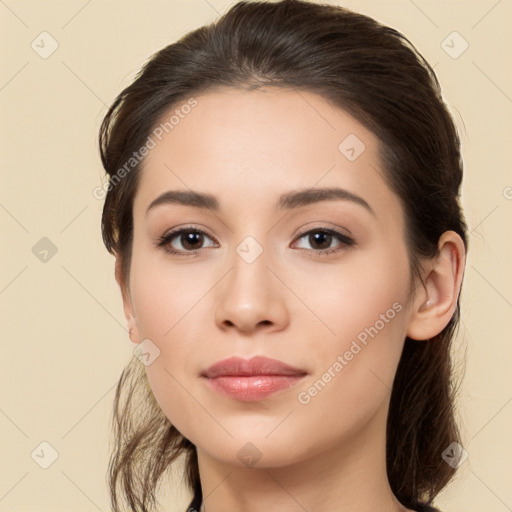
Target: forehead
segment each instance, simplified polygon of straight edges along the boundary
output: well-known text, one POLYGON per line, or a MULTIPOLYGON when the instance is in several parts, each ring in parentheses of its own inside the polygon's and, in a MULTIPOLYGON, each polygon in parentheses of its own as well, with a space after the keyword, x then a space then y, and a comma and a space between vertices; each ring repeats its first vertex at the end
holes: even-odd
POLYGON ((194 96, 195 106, 180 110, 180 105, 188 104, 186 98, 182 104, 173 105, 160 120, 160 137, 152 136, 155 144, 143 162, 141 178, 135 202, 136 211, 145 207, 159 194, 168 189, 190 189, 206 191, 219 197, 223 203, 245 199, 245 205, 251 199, 258 198, 260 204, 277 197, 283 192, 306 187, 323 186, 342 186, 348 190, 361 192, 377 201, 391 201, 393 195, 383 179, 379 155, 379 142, 375 135, 347 113, 316 93, 279 88, 267 88, 250 91, 226 88, 194 96))

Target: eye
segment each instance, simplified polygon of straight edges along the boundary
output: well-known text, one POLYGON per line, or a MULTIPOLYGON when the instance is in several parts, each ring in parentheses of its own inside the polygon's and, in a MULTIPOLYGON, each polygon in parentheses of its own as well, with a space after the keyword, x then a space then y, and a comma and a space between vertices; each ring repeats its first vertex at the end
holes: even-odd
MULTIPOLYGON (((165 234, 158 240, 157 245, 172 254, 181 254, 192 253, 201 249, 204 249, 203 245, 207 239, 213 242, 213 241, 204 231, 190 227, 184 227, 172 231, 165 234)), ((214 245, 209 245, 210 247, 214 245)))
POLYGON ((339 252, 351 246, 355 245, 355 241, 346 235, 338 231, 331 228, 315 228, 299 235, 297 240, 301 241, 301 240, 312 248, 304 247, 304 243, 298 248, 316 252, 321 255, 324 255, 339 252), (333 247, 333 242, 337 242, 333 247))
MULTIPOLYGON (((183 227, 170 231, 159 238, 156 245, 172 255, 191 255, 203 249, 216 246, 211 237, 202 230, 192 227, 183 227), (209 240, 211 242, 208 246, 204 247, 205 242, 209 240)), ((355 241, 346 235, 334 229, 321 227, 309 230, 299 235, 296 239, 302 242, 297 248, 321 255, 325 255, 342 251, 348 247, 355 245, 355 241)))

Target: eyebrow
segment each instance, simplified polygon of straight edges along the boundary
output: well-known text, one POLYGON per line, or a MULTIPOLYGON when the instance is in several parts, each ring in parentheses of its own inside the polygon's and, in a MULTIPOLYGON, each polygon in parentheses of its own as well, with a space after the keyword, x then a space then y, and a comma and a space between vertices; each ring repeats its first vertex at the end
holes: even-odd
MULTIPOLYGON (((342 200, 349 201, 362 206, 375 216, 375 213, 367 201, 357 195, 342 188, 334 187, 329 188, 312 188, 289 192, 280 196, 277 205, 278 210, 289 210, 325 201, 336 200, 342 200)), ((170 190, 165 192, 152 201, 146 211, 146 216, 150 210, 160 205, 169 204, 177 204, 216 211, 220 210, 219 202, 216 197, 211 194, 188 190, 170 190)))

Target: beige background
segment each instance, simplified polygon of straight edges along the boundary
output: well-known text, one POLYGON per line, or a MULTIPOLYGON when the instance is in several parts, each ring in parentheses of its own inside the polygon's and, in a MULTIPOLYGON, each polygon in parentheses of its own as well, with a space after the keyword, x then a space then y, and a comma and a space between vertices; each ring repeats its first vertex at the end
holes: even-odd
MULTIPOLYGON (((108 455, 109 416, 116 382, 131 352, 113 272, 113 258, 106 253, 100 238, 101 203, 91 193, 103 179, 96 143, 98 127, 108 105, 150 55, 192 29, 212 21, 232 3, 225 0, 149 1, 32 1, 0 0, 1 64, 0 68, 1 152, 0 224, 2 233, 0 283, 2 354, 0 362, 0 510, 89 512, 110 510, 105 478, 108 455), (51 49, 50 36, 38 36, 46 30, 59 46, 47 59, 39 55, 51 49), (59 456, 46 470, 38 464, 51 462, 51 449, 39 443, 48 442, 59 456), (43 252, 46 236, 57 249, 56 254, 43 252)), ((463 200, 470 229, 470 250, 463 293, 463 321, 454 351, 458 360, 468 359, 458 409, 469 458, 460 467, 458 476, 436 502, 443 512, 504 512, 512 509, 512 451, 510 441, 512 413, 510 317, 512 306, 511 235, 512 189, 511 163, 512 106, 511 47, 512 5, 511 0, 451 1, 404 0, 392 2, 360 0, 337 2, 370 15, 404 32, 434 66, 461 131, 466 165, 463 200), (466 40, 469 45, 466 51, 454 59, 466 40), (463 39, 450 35, 455 30, 463 39)), ((171 487, 163 511, 185 511, 188 492, 171 487)))

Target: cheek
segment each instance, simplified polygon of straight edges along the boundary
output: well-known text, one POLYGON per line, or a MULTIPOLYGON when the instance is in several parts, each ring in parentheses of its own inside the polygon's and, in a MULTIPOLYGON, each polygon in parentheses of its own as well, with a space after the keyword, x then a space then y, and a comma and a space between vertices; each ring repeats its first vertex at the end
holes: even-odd
POLYGON ((406 314, 399 314, 398 310, 405 311, 408 292, 410 287, 408 258, 405 248, 397 247, 393 250, 386 248, 381 250, 356 253, 348 259, 338 265, 319 267, 310 272, 305 271, 295 275, 289 274, 288 283, 292 282, 298 296, 303 297, 310 311, 309 318, 326 341, 330 341, 341 349, 348 342, 358 337, 364 341, 368 329, 374 332, 373 326, 381 333, 401 343, 402 338, 393 335, 402 332, 406 314))
POLYGON ((408 270, 406 257, 402 262, 395 260, 396 268, 392 261, 382 258, 379 263, 373 262, 373 266, 364 264, 360 271, 341 276, 339 289, 331 288, 322 301, 318 297, 316 306, 322 314, 322 320, 333 330, 317 343, 309 346, 308 351, 315 354, 316 372, 297 392, 300 413, 296 417, 300 422, 301 429, 319 437, 318 443, 329 449, 329 443, 335 443, 337 436, 347 439, 354 435, 377 413, 384 417, 404 342, 407 321, 406 304, 408 289, 408 270), (318 417, 322 417, 322 436, 316 433, 318 417))
POLYGON ((185 266, 165 264, 160 257, 134 257, 132 265, 130 278, 131 282, 130 289, 137 323, 141 336, 157 341, 172 336, 173 332, 182 321, 187 321, 189 312, 192 312, 204 293, 205 279, 198 279, 197 275, 192 271, 187 270, 185 266))
POLYGON ((202 367, 200 361, 202 357, 212 361, 207 352, 209 345, 205 340, 206 322, 210 320, 209 326, 211 331, 213 304, 209 303, 207 293, 216 279, 211 270, 208 274, 198 274, 197 270, 187 269, 185 265, 167 265, 158 258, 152 259, 149 255, 139 257, 134 253, 130 277, 130 288, 138 327, 141 339, 148 339, 158 347, 160 354, 146 369, 148 380, 155 399, 166 416, 176 428, 194 442, 195 438, 190 428, 204 412, 195 399, 198 372, 202 367))
POLYGON ((340 265, 336 272, 316 273, 314 280, 305 284, 317 292, 308 295, 308 305, 322 321, 304 322, 303 328, 311 334, 317 329, 322 333, 306 350, 315 354, 318 384, 318 399, 315 389, 300 388, 305 392, 304 401, 316 402, 315 407, 328 407, 337 403, 350 390, 350 398, 346 405, 372 409, 371 402, 376 405, 388 394, 391 389, 404 342, 407 322, 407 299, 409 291, 409 265, 406 249, 399 247, 366 254, 361 253, 345 267, 340 265))

